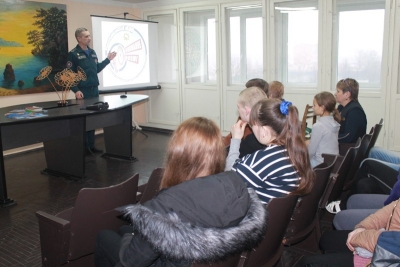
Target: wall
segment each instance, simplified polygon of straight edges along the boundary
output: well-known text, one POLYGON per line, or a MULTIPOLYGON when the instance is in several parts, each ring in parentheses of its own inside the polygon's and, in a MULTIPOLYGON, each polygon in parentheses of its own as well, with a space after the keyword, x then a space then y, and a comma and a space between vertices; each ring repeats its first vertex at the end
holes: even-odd
MULTIPOLYGON (((123 13, 126 12, 130 13, 125 18, 132 19, 137 19, 141 17, 140 10, 123 6, 118 6, 102 5, 90 3, 85 3, 70 1, 44 0, 34 0, 37 2, 41 2, 63 4, 67 5, 67 16, 68 38, 69 51, 76 46, 75 32, 76 28, 83 27, 87 28, 92 33, 91 20, 90 15, 109 16, 123 18, 123 13)), ((0 107, 4 107, 21 104, 48 101, 58 101, 57 93, 49 93, 27 94, 28 95, 8 96, 0 97, 0 107)), ((145 120, 145 104, 139 104, 133 108, 138 110, 135 115, 135 120, 140 122, 145 120)), ((36 145, 14 150, 5 151, 5 154, 10 154, 15 152, 37 147, 42 145, 36 145)), ((74 94, 70 92, 68 99, 74 98, 74 94)), ((143 94, 144 92, 138 92, 143 94)))

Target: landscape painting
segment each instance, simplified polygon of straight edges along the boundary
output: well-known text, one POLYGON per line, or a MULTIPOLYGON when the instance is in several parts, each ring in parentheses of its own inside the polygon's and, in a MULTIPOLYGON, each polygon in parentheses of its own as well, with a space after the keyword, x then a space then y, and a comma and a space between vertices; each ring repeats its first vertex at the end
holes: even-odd
POLYGON ((54 74, 62 70, 65 66, 68 50, 66 5, 49 3, 44 3, 25 1, 20 1, 0 0, 0 96, 49 92, 56 90, 50 83, 54 74), (51 66, 53 70, 48 79, 40 80, 35 79, 39 74, 40 70, 47 66, 51 66))

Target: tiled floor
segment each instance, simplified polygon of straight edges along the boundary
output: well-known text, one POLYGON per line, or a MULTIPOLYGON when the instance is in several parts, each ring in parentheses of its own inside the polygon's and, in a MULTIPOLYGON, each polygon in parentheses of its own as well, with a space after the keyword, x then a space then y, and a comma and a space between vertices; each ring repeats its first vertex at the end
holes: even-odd
MULTIPOLYGON (((72 206, 79 190, 84 187, 102 187, 121 182, 136 173, 140 175, 139 184, 145 183, 154 168, 162 166, 166 145, 170 134, 150 131, 146 131, 147 138, 139 132, 132 133, 133 143, 133 155, 140 160, 133 163, 128 161, 104 158, 97 155, 93 155, 86 158, 86 169, 87 179, 78 182, 39 173, 46 166, 43 149, 39 149, 5 157, 5 166, 7 181, 8 196, 17 201, 17 205, 0 209, 0 266, 41 266, 41 258, 37 218, 34 213, 39 210, 54 214, 72 206)), ((308 252, 292 247, 284 250, 285 266, 295 266, 299 259, 308 252)), ((96 139, 96 146, 103 148, 103 140, 100 134, 96 139)), ((330 228, 329 218, 325 227, 330 228)))

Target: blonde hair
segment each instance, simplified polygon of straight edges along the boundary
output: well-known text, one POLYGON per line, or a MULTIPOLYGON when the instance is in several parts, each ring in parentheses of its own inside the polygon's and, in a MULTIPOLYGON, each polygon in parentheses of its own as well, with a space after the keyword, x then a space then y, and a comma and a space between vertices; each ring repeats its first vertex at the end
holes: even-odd
POLYGON ((185 181, 188 181, 201 176, 205 176, 218 173, 223 171, 225 166, 226 152, 221 135, 220 130, 216 123, 204 117, 193 117, 183 122, 174 132, 168 144, 165 163, 165 168, 161 183, 160 188, 167 188, 178 184, 185 181))
POLYGON ((259 101, 267 98, 267 96, 264 91, 261 90, 257 87, 253 86, 245 89, 240 92, 238 102, 243 105, 247 107, 251 108, 259 101))

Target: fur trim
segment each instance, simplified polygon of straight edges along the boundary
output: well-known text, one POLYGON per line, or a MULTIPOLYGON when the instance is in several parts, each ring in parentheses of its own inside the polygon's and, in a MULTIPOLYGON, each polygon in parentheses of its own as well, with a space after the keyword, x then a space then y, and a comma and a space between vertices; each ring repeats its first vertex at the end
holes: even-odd
POLYGON ((248 189, 250 196, 250 206, 246 215, 243 219, 237 226, 228 228, 205 228, 181 222, 180 218, 173 212, 166 217, 141 205, 137 205, 131 206, 126 209, 126 214, 131 217, 133 228, 140 232, 143 238, 151 244, 154 250, 163 255, 163 257, 173 260, 183 260, 201 262, 209 262, 221 260, 231 255, 250 250, 258 245, 264 237, 267 227, 267 212, 264 206, 259 200, 253 189, 248 189))

